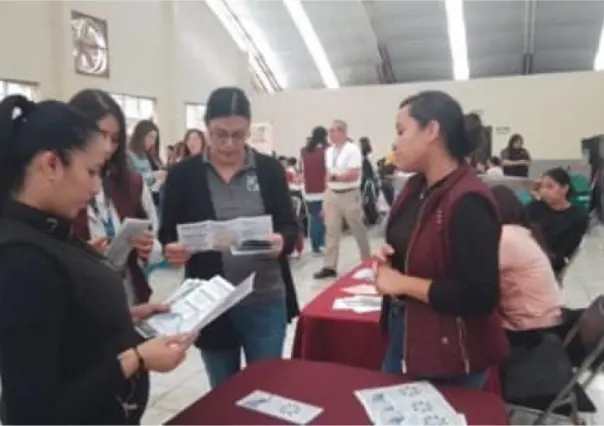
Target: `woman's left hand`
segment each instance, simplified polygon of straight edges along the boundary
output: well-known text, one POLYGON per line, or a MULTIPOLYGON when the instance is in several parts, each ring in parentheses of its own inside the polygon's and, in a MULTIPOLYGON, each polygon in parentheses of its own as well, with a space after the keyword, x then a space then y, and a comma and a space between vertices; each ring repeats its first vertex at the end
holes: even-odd
POLYGON ((133 238, 132 243, 133 247, 136 251, 140 259, 146 260, 149 256, 153 248, 154 244, 154 238, 152 233, 148 232, 140 236, 133 238))
POLYGON ((130 312, 134 323, 143 320, 157 313, 168 312, 169 310, 169 306, 165 304, 159 303, 148 303, 131 307, 130 312))
POLYGON ((275 258, 279 257, 282 254, 284 242, 282 234, 276 233, 270 237, 270 240, 272 244, 272 251, 270 255, 275 258))
POLYGON ((404 284, 405 276, 400 273, 393 268, 385 264, 379 264, 374 268, 375 276, 375 285, 378 292, 382 295, 386 295, 395 296, 404 295, 404 284))

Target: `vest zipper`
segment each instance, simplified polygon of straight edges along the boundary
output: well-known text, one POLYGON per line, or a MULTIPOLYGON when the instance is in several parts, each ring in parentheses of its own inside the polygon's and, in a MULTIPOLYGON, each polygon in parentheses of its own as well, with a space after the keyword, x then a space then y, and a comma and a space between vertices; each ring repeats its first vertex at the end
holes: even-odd
MULTIPOLYGON (((410 254, 412 246, 416 238, 424 209, 425 206, 428 200, 426 199, 420 208, 417 218, 415 226, 408 244, 405 259, 404 271, 406 275, 408 275, 410 254)), ((402 373, 406 374, 407 367, 406 363, 407 353, 407 340, 408 318, 408 310, 409 309, 405 308, 404 315, 404 321, 403 350, 403 358, 401 361, 402 373)))
MULTIPOLYGON (((466 374, 470 374, 470 363, 467 349, 465 343, 466 334, 465 323, 461 317, 456 318, 458 333, 458 337, 460 349, 466 374)), ((405 258, 405 266, 404 271, 408 276, 409 260, 412 246, 416 238, 419 225, 421 222, 422 214, 427 203, 428 199, 426 199, 420 209, 418 215, 415 228, 409 242, 405 258)), ((403 341, 403 358, 401 362, 402 373, 406 374, 407 335, 408 321, 408 310, 405 309, 404 319, 405 323, 403 341)))
POLYGON ((459 344, 463 360, 464 366, 464 370, 466 374, 470 374, 470 360, 469 360, 467 348, 465 343, 467 335, 464 319, 458 316, 456 319, 458 331, 459 344))

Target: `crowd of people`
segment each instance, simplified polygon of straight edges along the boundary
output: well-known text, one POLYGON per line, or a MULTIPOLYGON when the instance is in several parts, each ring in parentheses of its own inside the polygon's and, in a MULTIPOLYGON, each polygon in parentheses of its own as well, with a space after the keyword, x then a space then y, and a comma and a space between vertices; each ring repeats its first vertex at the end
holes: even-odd
MULTIPOLYGON (((379 188, 392 206, 385 228, 385 242, 374 256, 375 287, 383 297, 381 323, 390 340, 382 370, 456 386, 484 387, 488 370, 506 360, 510 345, 525 345, 527 334, 558 333, 566 318, 558 280, 572 260, 587 229, 587 213, 571 203, 573 187, 565 169, 550 169, 540 180, 536 199, 525 207, 508 187, 486 187, 469 161, 483 130, 479 116, 465 115, 457 101, 442 91, 425 91, 403 100, 395 113, 397 137, 393 151, 374 169, 369 140, 352 141, 346 121, 334 120, 329 128, 315 127, 298 159, 276 158, 259 153, 247 145, 252 113, 250 102, 242 90, 226 86, 212 92, 206 104, 205 130, 188 129, 182 141, 168 148, 166 164, 159 158, 160 133, 156 123, 143 119, 128 136, 123 112, 110 95, 100 90, 82 90, 67 103, 49 100, 38 103, 13 95, 0 102, 0 328, 1 417, 6 424, 134 424, 139 422, 150 394, 148 372, 168 372, 180 365, 190 345, 197 345, 213 388, 240 371, 242 351, 247 364, 282 356, 287 324, 300 313, 289 259, 292 252, 302 251, 306 226, 312 252, 325 257, 315 279, 337 277, 341 232, 346 226, 356 241, 361 259, 371 258, 364 201, 369 188, 379 188), (144 272, 147 266, 162 259, 185 271, 185 277, 208 279, 219 274, 235 284, 255 272, 254 292, 197 334, 144 339, 135 332, 135 323, 168 307, 149 302, 152 290, 144 272), (261 215, 272 217, 271 253, 260 256, 235 256, 229 252, 210 251, 192 254, 178 241, 178 224, 261 215), (150 219, 150 231, 132 241, 133 248, 125 265, 110 264, 103 254, 125 218, 150 219), (411 174, 400 195, 383 182, 398 171, 411 174), (306 224, 301 219, 297 196, 307 207, 306 224)), ((526 177, 531 160, 519 137, 513 137, 500 159, 491 158, 487 172, 526 177)))

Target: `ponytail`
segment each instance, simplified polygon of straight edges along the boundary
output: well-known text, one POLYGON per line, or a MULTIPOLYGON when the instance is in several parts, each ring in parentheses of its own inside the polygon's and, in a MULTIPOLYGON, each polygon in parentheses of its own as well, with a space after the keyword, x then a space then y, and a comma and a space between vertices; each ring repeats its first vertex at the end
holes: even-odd
POLYGON ((0 104, 0 208, 2 208, 15 181, 19 178, 18 173, 19 167, 18 163, 12 154, 13 149, 18 132, 22 129, 28 118, 37 105, 21 95, 13 95, 5 98, 0 104))
POLYGON ((6 98, 0 102, 0 208, 4 205, 12 191, 17 190, 22 185, 28 165, 37 154, 44 151, 54 151, 65 164, 69 161, 69 154, 72 150, 81 148, 89 141, 92 134, 100 132, 96 124, 64 103, 57 101, 46 101, 39 103, 33 102, 20 95, 14 95, 6 98))

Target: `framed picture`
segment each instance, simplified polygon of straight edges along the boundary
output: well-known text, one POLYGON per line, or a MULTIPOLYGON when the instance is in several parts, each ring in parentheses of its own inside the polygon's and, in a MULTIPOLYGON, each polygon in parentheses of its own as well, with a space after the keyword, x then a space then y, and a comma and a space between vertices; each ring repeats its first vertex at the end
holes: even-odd
POLYGON ((73 47, 73 52, 74 68, 76 73, 83 75, 108 78, 110 73, 109 52, 107 24, 106 20, 90 16, 76 11, 71 11, 71 24, 73 47))

